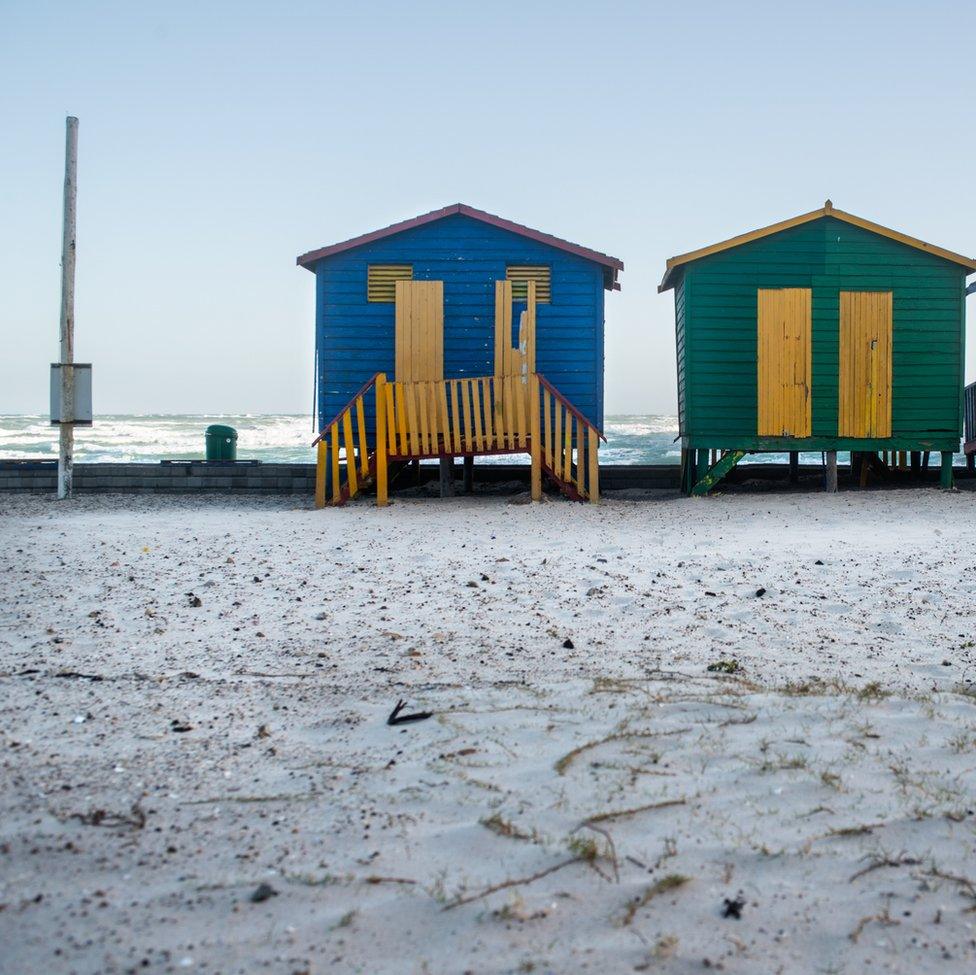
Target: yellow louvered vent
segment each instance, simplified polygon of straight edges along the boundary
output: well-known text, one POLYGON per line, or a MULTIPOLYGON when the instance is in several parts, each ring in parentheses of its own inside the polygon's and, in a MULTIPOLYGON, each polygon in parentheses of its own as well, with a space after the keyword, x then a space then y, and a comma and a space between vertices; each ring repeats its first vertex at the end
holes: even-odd
POLYGON ((536 300, 540 303, 549 303, 551 296, 551 270, 550 266, 532 265, 509 265, 506 269, 506 278, 512 282, 512 299, 518 301, 525 301, 527 296, 526 282, 531 280, 536 282, 536 300))
POLYGON ((394 303, 395 299, 395 284, 397 280, 413 280, 413 270, 412 265, 399 264, 395 265, 368 265, 368 302, 394 303))

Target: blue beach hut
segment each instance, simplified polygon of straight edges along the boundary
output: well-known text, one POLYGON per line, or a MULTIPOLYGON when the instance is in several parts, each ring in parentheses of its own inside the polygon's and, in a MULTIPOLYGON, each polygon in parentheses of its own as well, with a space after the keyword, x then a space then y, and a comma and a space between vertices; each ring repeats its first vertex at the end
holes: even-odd
POLYGON ((618 276, 624 265, 618 259, 463 204, 454 204, 364 235, 302 254, 296 262, 316 275, 316 412, 319 431, 319 504, 341 503, 358 492, 367 481, 375 481, 379 504, 385 501, 387 464, 432 457, 445 459, 502 453, 529 453, 533 460, 533 494, 545 474, 572 498, 595 500, 598 496, 596 453, 603 422, 604 293, 619 289, 618 276))

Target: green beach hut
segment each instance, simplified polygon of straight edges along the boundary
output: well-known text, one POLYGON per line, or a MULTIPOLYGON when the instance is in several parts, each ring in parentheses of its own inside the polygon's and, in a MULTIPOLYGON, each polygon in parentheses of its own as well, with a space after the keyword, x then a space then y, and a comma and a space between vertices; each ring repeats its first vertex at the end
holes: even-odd
POLYGON ((951 485, 953 452, 958 450, 962 431, 966 276, 976 270, 976 261, 837 209, 828 200, 823 208, 669 259, 659 291, 674 290, 676 326, 679 424, 684 461, 683 483, 686 493, 705 494, 748 452, 826 452, 828 491, 836 488, 836 451, 853 451, 866 463, 883 464, 878 452, 911 452, 916 467, 923 452, 941 452, 943 486, 951 485))

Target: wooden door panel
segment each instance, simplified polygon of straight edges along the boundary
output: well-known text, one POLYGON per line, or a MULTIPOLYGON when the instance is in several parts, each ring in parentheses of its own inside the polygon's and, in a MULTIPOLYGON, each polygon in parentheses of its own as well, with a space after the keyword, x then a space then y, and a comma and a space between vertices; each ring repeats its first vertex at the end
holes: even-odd
POLYGON ((892 348, 892 292, 861 292, 841 291, 840 296, 839 341, 839 380, 838 435, 858 438, 886 438, 891 436, 892 348))
POLYGON ((443 380, 443 281, 429 281, 397 280, 395 288, 395 377, 398 382, 443 380))
POLYGON ((759 289, 757 312, 757 375, 758 435, 780 437, 810 437, 812 426, 811 393, 812 363, 812 290, 808 288, 787 288, 783 289, 759 289))

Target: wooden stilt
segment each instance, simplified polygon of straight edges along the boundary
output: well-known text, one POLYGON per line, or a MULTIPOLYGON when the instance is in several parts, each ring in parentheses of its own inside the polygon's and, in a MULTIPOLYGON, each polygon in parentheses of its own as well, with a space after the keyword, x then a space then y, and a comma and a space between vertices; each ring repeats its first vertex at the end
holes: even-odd
POLYGON ((707 449, 700 447, 697 451, 695 477, 695 484, 704 477, 708 470, 709 464, 709 454, 707 449))
POLYGON ((911 471, 914 478, 918 478, 921 471, 921 453, 918 451, 911 451, 910 457, 911 459, 911 471))
POLYGON ((418 459, 410 461, 412 468, 413 478, 413 482, 416 487, 420 484, 420 461, 418 459))
POLYGON ((870 460, 871 454, 866 452, 859 452, 859 487, 863 489, 867 486, 870 469, 870 460))
POLYGON ((463 457, 463 489, 465 494, 473 494, 473 477, 474 457, 470 455, 463 457))
POLYGON ((922 468, 923 472, 927 471, 930 465, 930 451, 924 451, 922 454, 922 468))
POLYGON ((971 453, 966 456, 967 470, 970 474, 976 472, 976 453, 971 453))
POLYGON ((445 498, 454 497, 454 458, 449 456, 441 456, 439 462, 440 497, 445 498))
POLYGON ((799 476, 799 454, 796 450, 789 453, 789 479, 791 483, 797 483, 799 476))
POLYGON ((686 495, 691 495, 695 482, 695 461, 696 453, 693 447, 682 450, 683 463, 682 468, 682 492, 686 495))
POLYGON ((825 461, 826 472, 825 483, 825 489, 827 493, 836 493, 838 489, 837 462, 837 451, 827 451, 825 461))
MULTIPOLYGON (((529 390, 528 401, 530 413, 530 429, 531 477, 531 497, 533 501, 540 501, 542 497, 542 452, 540 388, 538 376, 533 372, 529 377, 529 390)), ((578 455, 578 470, 582 473, 584 461, 582 447, 578 455)), ((579 479, 582 483, 582 474, 579 479)))
POLYGON ((940 487, 945 490, 950 490, 953 486, 953 472, 952 467, 953 455, 953 451, 941 451, 941 458, 940 481, 940 487))

